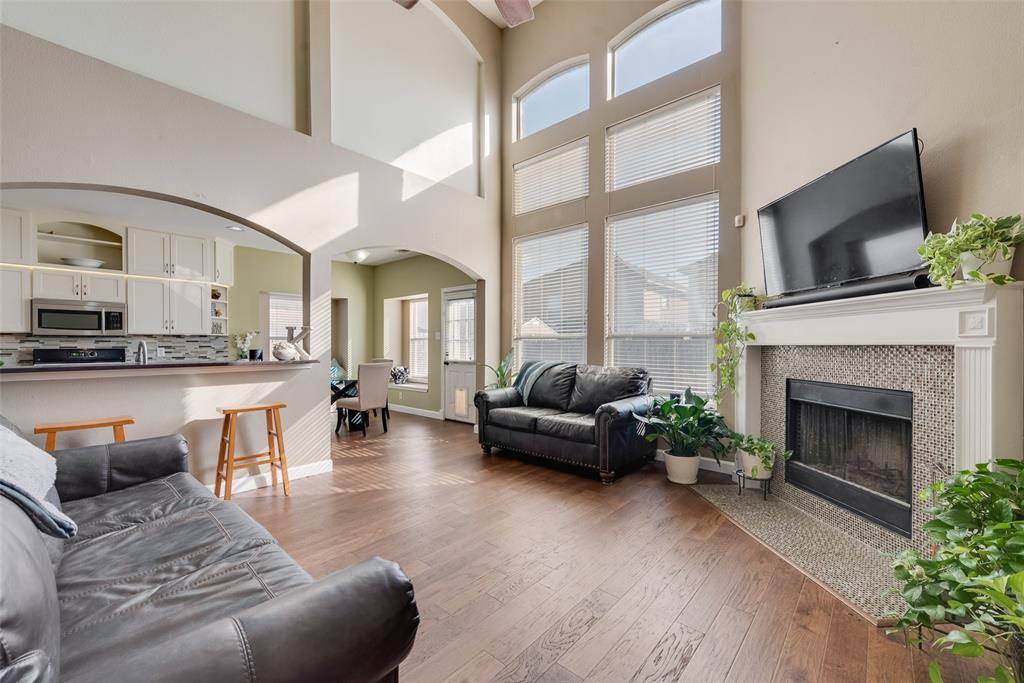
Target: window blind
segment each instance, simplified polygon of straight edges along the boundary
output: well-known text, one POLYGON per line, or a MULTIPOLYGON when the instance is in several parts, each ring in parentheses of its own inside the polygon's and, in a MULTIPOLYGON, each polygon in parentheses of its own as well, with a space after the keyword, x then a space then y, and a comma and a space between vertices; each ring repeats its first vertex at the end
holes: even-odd
POLYGON ((268 338, 272 341, 287 340, 287 327, 292 326, 298 328, 303 325, 303 302, 301 296, 282 294, 276 294, 270 293, 267 298, 268 304, 268 338))
POLYGON ((513 165, 513 208, 516 215, 588 196, 589 192, 589 138, 585 137, 513 165))
POLYGON ((615 190, 718 162, 720 158, 721 125, 720 118, 720 86, 709 89, 607 128, 606 142, 606 189, 615 190))
POLYGON ((471 293, 464 297, 448 299, 446 303, 446 333, 445 338, 446 350, 446 359, 454 361, 475 361, 475 299, 471 293))
POLYGON ((425 383, 428 378, 428 341, 429 337, 428 320, 428 299, 414 299, 408 301, 408 366, 410 379, 420 381, 425 383))
POLYGON ((517 366, 526 360, 586 362, 588 226, 582 225, 515 240, 513 255, 513 339, 517 366))
POLYGON ((717 193, 689 199, 659 207, 608 217, 606 239, 606 357, 609 365, 643 367, 649 369, 657 393, 680 392, 688 387, 707 397, 713 390, 713 375, 709 369, 714 357, 714 314, 718 296, 718 246, 719 210, 717 193))

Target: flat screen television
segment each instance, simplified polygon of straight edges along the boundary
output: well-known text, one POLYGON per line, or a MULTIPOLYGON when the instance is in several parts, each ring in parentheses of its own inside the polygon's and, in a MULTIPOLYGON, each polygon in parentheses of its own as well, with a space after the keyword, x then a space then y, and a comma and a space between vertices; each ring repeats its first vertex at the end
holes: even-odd
POLYGON ((889 141, 758 210, 767 294, 771 296, 791 294, 864 280, 912 272, 923 267, 917 249, 927 232, 916 128, 889 141))

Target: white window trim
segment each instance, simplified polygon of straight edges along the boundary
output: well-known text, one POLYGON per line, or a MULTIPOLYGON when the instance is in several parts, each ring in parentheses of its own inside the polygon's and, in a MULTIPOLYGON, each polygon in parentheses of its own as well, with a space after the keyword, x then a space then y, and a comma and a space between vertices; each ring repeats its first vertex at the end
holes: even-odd
POLYGON ((589 266, 590 248, 589 223, 575 223, 569 225, 519 236, 514 238, 512 242, 512 251, 513 309, 512 314, 513 322, 512 337, 511 341, 515 368, 522 366, 523 359, 519 356, 519 341, 531 339, 584 339, 584 357, 587 353, 589 328, 589 266), (582 285, 584 306, 583 317, 587 324, 587 329, 581 333, 549 335, 522 335, 518 334, 520 326, 519 315, 519 284, 516 279, 516 248, 518 243, 524 241, 579 229, 583 228, 587 233, 587 266, 584 270, 584 279, 582 285))
MULTIPOLYGON (((511 106, 512 137, 514 143, 524 139, 521 128, 520 104, 522 100, 548 81, 570 70, 590 63, 590 54, 582 54, 559 62, 538 73, 517 90, 513 94, 511 106)), ((561 121, 554 123, 551 127, 567 121, 574 117, 570 117, 561 121)), ((589 100, 585 111, 589 111, 589 100)))
POLYGON ((272 354, 272 341, 270 334, 269 310, 271 297, 280 298, 288 298, 302 301, 304 295, 284 292, 276 292, 260 291, 259 314, 260 337, 262 337, 262 346, 264 353, 264 361, 276 361, 272 354))
POLYGON ((408 314, 403 321, 403 340, 409 350, 409 357, 404 359, 410 371, 408 383, 427 386, 430 372, 430 350, 429 309, 429 295, 419 295, 406 298, 404 300, 408 314), (412 338, 412 306, 420 301, 426 305, 427 331, 423 337, 412 338), (425 346, 424 353, 427 374, 422 376, 412 374, 411 362, 411 351, 413 339, 423 341, 425 346))

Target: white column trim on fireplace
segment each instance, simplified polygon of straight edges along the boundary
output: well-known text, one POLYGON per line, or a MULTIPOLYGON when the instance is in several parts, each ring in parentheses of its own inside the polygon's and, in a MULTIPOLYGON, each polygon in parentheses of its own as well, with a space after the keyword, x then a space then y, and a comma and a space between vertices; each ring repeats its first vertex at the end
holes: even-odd
POLYGON ((757 338, 747 346, 738 374, 736 398, 736 426, 740 432, 760 434, 761 346, 937 345, 954 346, 955 382, 953 387, 955 406, 955 463, 959 470, 996 457, 1021 458, 1024 454, 1024 284, 1001 286, 969 284, 946 290, 939 288, 892 293, 763 310, 743 314, 742 321, 757 338))

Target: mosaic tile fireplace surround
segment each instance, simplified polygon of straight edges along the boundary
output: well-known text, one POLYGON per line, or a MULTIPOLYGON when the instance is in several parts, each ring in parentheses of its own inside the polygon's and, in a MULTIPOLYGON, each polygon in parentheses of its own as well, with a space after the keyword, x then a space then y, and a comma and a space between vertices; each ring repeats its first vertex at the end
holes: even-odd
MULTIPOLYGON (((786 466, 775 467, 771 491, 781 500, 882 552, 928 548, 929 541, 922 529, 929 504, 917 495, 923 488, 953 472, 996 457, 1020 458, 1024 453, 1024 289, 1020 286, 967 285, 949 291, 937 288, 763 310, 744 314, 744 322, 757 339, 747 347, 738 377, 735 423, 739 431, 762 435, 780 446, 795 438, 791 430, 787 436, 787 408, 794 410, 787 393, 787 380, 876 389, 902 403, 909 430, 880 425, 847 427, 849 436, 872 431, 884 448, 896 451, 910 441, 910 492, 891 496, 910 502, 909 535, 879 522, 828 499, 826 488, 816 493, 787 479, 786 466)), ((891 455, 875 459, 890 474, 906 477, 906 466, 891 455)), ((842 472, 854 480, 862 474, 821 462, 812 464, 833 475, 842 472)), ((796 440, 806 443, 803 433, 796 440)))

